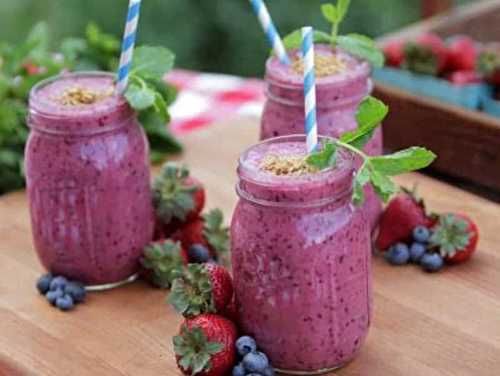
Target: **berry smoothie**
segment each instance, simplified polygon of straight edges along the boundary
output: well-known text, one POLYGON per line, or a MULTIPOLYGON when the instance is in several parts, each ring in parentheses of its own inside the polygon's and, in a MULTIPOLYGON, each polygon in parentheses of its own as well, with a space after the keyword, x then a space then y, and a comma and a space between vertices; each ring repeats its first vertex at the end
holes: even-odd
MULTIPOLYGON (((315 45, 317 111, 318 127, 319 134, 337 138, 345 132, 354 130, 357 126, 355 116, 357 108, 362 100, 371 92, 372 84, 370 77, 371 71, 370 65, 366 62, 362 62, 340 50, 334 53, 330 47, 325 45, 315 45)), ((304 133, 304 113, 303 68, 299 50, 291 53, 292 64, 288 66, 284 65, 275 57, 269 59, 266 66, 267 100, 262 117, 261 126, 261 139, 287 135, 304 133)), ((366 194, 365 210, 373 229, 375 227, 381 212, 381 203, 371 188, 367 187, 366 194)), ((371 141, 366 145, 365 150, 369 155, 381 155, 383 152, 381 127, 374 135, 371 141)))
POLYGON ((370 229, 363 210, 357 209, 351 202, 353 171, 353 157, 346 152, 340 153, 337 167, 319 172, 304 166, 305 145, 304 136, 290 136, 272 139, 248 149, 240 158, 237 189, 240 199, 234 213, 231 228, 233 270, 236 295, 243 332, 255 337, 259 346, 268 355, 273 366, 286 373, 317 374, 340 367, 353 358, 362 345, 367 334, 371 315, 371 270, 370 229))
POLYGON ((48 80, 35 87, 31 92, 29 123, 31 131, 26 148, 26 173, 34 242, 35 248, 42 263, 51 272, 84 282, 88 285, 102 285, 119 283, 134 275, 138 269, 138 263, 143 247, 152 239, 153 223, 152 208, 149 181, 149 147, 142 128, 137 121, 136 116, 122 96, 113 95, 113 76, 102 73, 81 73, 65 75, 48 80))

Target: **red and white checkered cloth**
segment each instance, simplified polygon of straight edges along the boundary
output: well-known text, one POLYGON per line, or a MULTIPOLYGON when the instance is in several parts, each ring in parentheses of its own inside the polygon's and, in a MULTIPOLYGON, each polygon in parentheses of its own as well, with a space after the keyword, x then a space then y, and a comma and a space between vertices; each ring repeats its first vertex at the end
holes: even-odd
POLYGON ((177 99, 170 109, 172 120, 170 127, 175 135, 184 134, 194 130, 206 127, 219 122, 224 121, 231 117, 241 116, 248 117, 260 117, 264 102, 264 81, 256 79, 245 79, 238 77, 220 74, 212 74, 200 73, 182 70, 174 70, 166 76, 167 81, 179 89, 179 94, 177 99))

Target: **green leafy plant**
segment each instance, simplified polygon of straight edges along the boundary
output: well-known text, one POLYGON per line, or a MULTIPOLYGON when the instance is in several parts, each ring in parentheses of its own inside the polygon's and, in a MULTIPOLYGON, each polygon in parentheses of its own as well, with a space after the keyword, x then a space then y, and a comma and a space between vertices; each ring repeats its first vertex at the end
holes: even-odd
MULTIPOLYGON (((24 148, 29 131, 26 125, 28 95, 32 87, 42 80, 58 74, 64 70, 78 71, 83 70, 93 70, 116 71, 120 50, 120 40, 112 35, 104 33, 92 22, 87 26, 84 38, 69 38, 63 41, 57 54, 49 49, 50 42, 48 26, 43 22, 34 26, 24 42, 16 45, 0 42, 0 194, 23 187, 24 183, 23 161, 24 157, 24 148)), ((126 96, 133 108, 139 112, 139 118, 145 130, 151 146, 151 158, 153 163, 160 162, 166 153, 178 153, 182 147, 172 136, 165 125, 169 122, 168 106, 175 100, 177 94, 176 89, 163 81, 161 77, 173 67, 174 55, 167 49, 160 47, 138 47, 135 54, 131 76, 130 86, 126 96)))
POLYGON ((371 183, 377 195, 386 203, 392 195, 398 191, 396 184, 390 179, 394 176, 424 168, 430 165, 435 160, 436 155, 427 149, 420 147, 412 147, 392 154, 381 156, 370 156, 361 150, 371 138, 376 129, 388 113, 388 107, 382 102, 373 97, 367 97, 361 104, 356 115, 358 126, 355 131, 344 133, 338 140, 326 141, 320 150, 308 156, 307 163, 321 170, 332 167, 336 165, 338 149, 344 148, 361 158, 362 164, 355 177, 354 181, 353 200, 358 206, 364 202, 364 186, 371 183))
MULTIPOLYGON (((383 67, 385 60, 384 55, 381 50, 377 47, 374 40, 364 35, 353 33, 345 35, 339 35, 339 29, 342 22, 344 21, 350 6, 351 0, 338 0, 336 5, 329 3, 322 5, 321 10, 326 20, 332 24, 330 33, 316 30, 314 33, 314 43, 323 44, 330 44, 333 49, 339 47, 343 50, 355 56, 367 61, 375 67, 379 68, 383 67)), ((284 38, 284 44, 286 49, 296 49, 300 47, 302 39, 301 30, 296 30, 284 38)))

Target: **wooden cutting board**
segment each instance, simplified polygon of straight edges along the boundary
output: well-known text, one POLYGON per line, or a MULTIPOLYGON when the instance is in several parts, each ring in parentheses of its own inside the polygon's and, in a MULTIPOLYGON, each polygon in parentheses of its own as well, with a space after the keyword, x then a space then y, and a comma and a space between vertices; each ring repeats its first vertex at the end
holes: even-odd
MULTIPOLYGON (((478 254, 470 263, 447 269, 440 274, 429 275, 414 267, 391 267, 378 257, 374 261, 375 317, 368 339, 359 356, 336 374, 344 376, 472 376, 498 376, 500 370, 500 206, 430 178, 413 173, 398 180, 409 186, 418 181, 420 193, 427 199, 428 206, 435 211, 462 211, 470 214, 480 226, 481 236, 478 254)), ((34 283, 42 271, 32 247, 27 202, 23 191, 0 198, 0 375, 180 375, 175 365, 171 341, 181 320, 165 303, 166 292, 153 289, 140 282, 112 291, 91 294, 85 304, 68 314, 55 310, 35 291, 34 283)), ((207 186, 208 208, 221 207, 229 218, 236 201, 234 190, 236 161, 239 153, 257 139, 257 123, 248 121, 236 120, 185 137, 186 152, 181 159, 190 165, 193 171, 207 186)))

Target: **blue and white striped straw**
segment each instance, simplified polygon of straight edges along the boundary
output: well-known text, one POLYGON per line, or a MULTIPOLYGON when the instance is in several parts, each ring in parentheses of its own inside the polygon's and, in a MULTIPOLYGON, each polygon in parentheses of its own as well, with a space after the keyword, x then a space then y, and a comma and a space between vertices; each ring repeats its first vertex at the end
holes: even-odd
POLYGON ((282 40, 279 35, 266 6, 263 0, 250 0, 255 13, 258 18, 275 53, 281 62, 282 63, 288 65, 290 64, 290 60, 287 54, 282 40))
POLYGON ((135 44, 137 27, 140 13, 141 0, 129 0, 129 5, 127 19, 123 39, 118 76, 116 91, 119 94, 123 94, 127 89, 129 77, 129 73, 132 61, 135 44))
POLYGON ((314 51, 313 34, 313 27, 302 27, 302 50, 304 65, 304 86, 305 108, 305 128, 307 149, 308 153, 311 153, 317 149, 318 145, 317 117, 316 114, 316 96, 315 73, 314 51))

